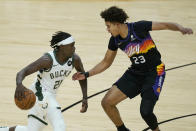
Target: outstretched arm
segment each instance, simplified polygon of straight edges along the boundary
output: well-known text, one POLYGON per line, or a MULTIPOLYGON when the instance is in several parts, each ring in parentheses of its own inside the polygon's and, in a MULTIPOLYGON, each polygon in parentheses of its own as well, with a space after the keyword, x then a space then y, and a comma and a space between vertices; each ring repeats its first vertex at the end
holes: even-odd
POLYGON ((75 73, 72 77, 73 80, 82 80, 90 76, 91 76, 95 75, 104 71, 112 65, 110 64, 112 64, 117 53, 117 51, 113 51, 109 49, 108 49, 103 60, 99 63, 93 68, 89 71, 84 73, 79 72, 75 73))
POLYGON ((24 91, 26 88, 22 83, 26 76, 27 76, 33 73, 42 69, 49 69, 52 65, 52 61, 49 57, 48 55, 45 55, 39 58, 39 59, 27 66, 17 73, 16 80, 16 84, 15 97, 18 98, 24 97, 24 91))
POLYGON ((190 28, 183 27, 183 26, 176 23, 168 22, 152 22, 152 30, 165 30, 180 31, 183 35, 186 34, 193 34, 193 30, 190 28))
MULTIPOLYGON (((82 105, 82 109, 79 111, 82 113, 86 112, 88 107, 87 94, 87 79, 83 79, 85 80, 79 80, 79 81, 81 88, 83 96, 82 105)), ((77 54, 74 54, 74 66, 78 73, 79 72, 85 72, 83 66, 83 65, 80 58, 77 54)))
POLYGON ((93 68, 89 71, 89 76, 91 76, 95 75, 104 71, 111 66, 117 53, 117 51, 113 51, 108 49, 103 60, 93 68))

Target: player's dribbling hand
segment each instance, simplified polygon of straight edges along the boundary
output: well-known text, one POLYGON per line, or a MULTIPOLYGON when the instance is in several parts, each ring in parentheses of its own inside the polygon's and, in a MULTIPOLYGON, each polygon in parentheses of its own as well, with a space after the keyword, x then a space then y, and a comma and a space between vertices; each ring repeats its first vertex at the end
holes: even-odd
POLYGON ((15 92, 15 98, 20 99, 24 98, 25 97, 24 92, 27 88, 21 84, 22 85, 17 85, 15 92))
POLYGON ((82 102, 82 107, 80 111, 81 113, 85 113, 86 112, 88 107, 88 103, 87 99, 83 99, 82 102))
POLYGON ((72 80, 84 80, 85 79, 85 75, 83 73, 79 72, 78 72, 74 74, 73 73, 72 80))

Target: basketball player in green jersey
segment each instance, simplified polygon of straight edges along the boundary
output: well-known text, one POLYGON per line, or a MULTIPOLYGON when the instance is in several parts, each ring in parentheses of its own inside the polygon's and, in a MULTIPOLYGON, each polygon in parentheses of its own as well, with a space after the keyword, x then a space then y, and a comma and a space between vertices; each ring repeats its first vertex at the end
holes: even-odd
POLYGON ((112 87, 105 96, 102 101, 102 106, 106 113, 115 125, 118 131, 129 131, 124 124, 121 118, 118 110, 116 105, 128 97, 131 99, 140 94, 142 98, 140 108, 140 112, 142 117, 149 127, 154 131, 160 131, 157 123, 157 119, 153 111, 155 105, 159 97, 161 91, 165 76, 165 68, 164 64, 161 60, 161 55, 157 49, 155 44, 150 35, 149 31, 160 30, 167 30, 178 31, 184 34, 193 34, 192 29, 184 27, 176 23, 163 22, 145 21, 141 21, 130 23, 125 23, 128 17, 126 13, 121 9, 117 7, 113 6, 101 12, 101 16, 105 21, 106 26, 109 33, 111 33, 111 37, 108 45, 108 49, 103 60, 92 69, 85 73, 81 73, 79 72, 73 75, 73 80, 82 80, 102 72, 111 66, 119 48, 126 53, 132 64, 130 68, 126 71, 122 77, 114 83, 112 87))
MULTIPOLYGON (((17 73, 16 82, 17 88, 16 86, 15 97, 19 98, 24 97, 24 91, 26 88, 22 83, 25 77, 33 73, 37 72, 37 78, 30 88, 30 89, 34 91, 37 98, 36 103, 33 108, 29 110, 28 119, 28 126, 21 126, 19 125, 14 127, 8 128, 10 127, 4 127, 0 128, 0 131, 41 131, 47 125, 48 119, 52 126, 54 131, 65 131, 65 125, 63 116, 61 112, 61 108, 56 100, 56 92, 66 76, 67 77, 74 67, 77 71, 84 72, 83 65, 79 56, 75 52, 75 42, 73 38, 69 33, 63 32, 58 32, 52 36, 51 47, 55 49, 44 54, 43 56, 34 62, 27 66, 17 73)), ((87 79, 79 81, 82 91, 83 96, 82 105, 82 109, 79 111, 82 113, 86 112, 88 107, 87 98, 87 79)))

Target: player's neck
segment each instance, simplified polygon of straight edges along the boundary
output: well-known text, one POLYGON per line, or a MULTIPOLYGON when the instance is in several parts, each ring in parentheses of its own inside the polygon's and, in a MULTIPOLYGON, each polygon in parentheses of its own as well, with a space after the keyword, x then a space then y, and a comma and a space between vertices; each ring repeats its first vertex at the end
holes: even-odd
POLYGON ((58 50, 56 53, 56 57, 57 61, 61 64, 63 64, 71 57, 65 56, 62 52, 61 54, 58 50))
POLYGON ((122 38, 126 38, 128 34, 128 28, 127 24, 121 24, 119 28, 119 34, 122 38))

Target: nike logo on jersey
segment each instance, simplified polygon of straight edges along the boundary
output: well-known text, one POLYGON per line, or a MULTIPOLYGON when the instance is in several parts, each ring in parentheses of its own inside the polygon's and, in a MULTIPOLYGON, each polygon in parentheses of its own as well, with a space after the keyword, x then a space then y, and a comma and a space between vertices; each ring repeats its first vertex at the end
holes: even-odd
POLYGON ((131 36, 131 41, 137 40, 136 39, 132 34, 131 36))
POLYGON ((119 41, 118 46, 122 44, 122 42, 120 42, 119 41))
POLYGON ((73 65, 72 64, 72 61, 68 61, 67 64, 69 66, 73 65))

